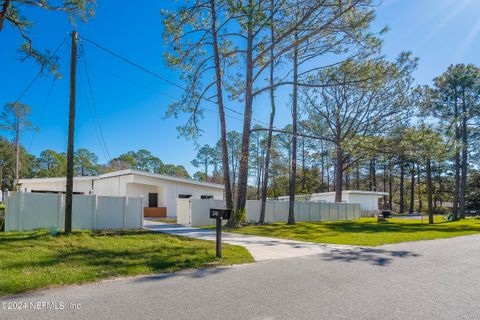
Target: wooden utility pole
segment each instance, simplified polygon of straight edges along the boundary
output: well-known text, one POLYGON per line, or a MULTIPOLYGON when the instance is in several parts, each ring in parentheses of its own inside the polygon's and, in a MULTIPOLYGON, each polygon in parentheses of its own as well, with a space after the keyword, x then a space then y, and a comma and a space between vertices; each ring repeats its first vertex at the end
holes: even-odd
POLYGON ((18 108, 16 108, 15 112, 16 114, 15 119, 16 117, 15 132, 15 172, 14 183, 13 185, 14 191, 18 191, 18 187, 20 164, 19 155, 20 157, 20 134, 22 117, 20 112, 18 108))
POLYGON ((76 93, 76 70, 77 48, 77 41, 78 35, 76 31, 73 31, 71 35, 72 36, 71 55, 70 82, 70 95, 69 114, 68 137, 67 160, 67 170, 66 193, 65 218, 65 233, 71 233, 72 229, 72 210, 73 190, 74 144, 75 111, 76 93))

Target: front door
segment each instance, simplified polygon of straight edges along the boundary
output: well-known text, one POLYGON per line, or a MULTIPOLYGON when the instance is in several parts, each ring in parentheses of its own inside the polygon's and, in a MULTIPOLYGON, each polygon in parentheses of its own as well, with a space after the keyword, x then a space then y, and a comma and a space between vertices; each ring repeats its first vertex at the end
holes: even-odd
POLYGON ((149 200, 149 207, 158 207, 158 193, 150 193, 148 194, 149 200))

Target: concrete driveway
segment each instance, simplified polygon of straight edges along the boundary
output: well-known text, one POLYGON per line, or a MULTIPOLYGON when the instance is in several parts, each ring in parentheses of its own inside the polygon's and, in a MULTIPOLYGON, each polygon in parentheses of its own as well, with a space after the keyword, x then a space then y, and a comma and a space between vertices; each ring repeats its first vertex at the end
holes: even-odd
MULTIPOLYGON (((250 253, 256 262, 261 261, 280 259, 304 256, 308 255, 334 252, 338 250, 354 250, 359 247, 344 245, 326 244, 312 243, 283 239, 222 232, 222 242, 245 247, 250 253)), ((144 225, 145 228, 153 231, 203 240, 216 241, 216 231, 209 229, 202 229, 182 226, 177 224, 171 224, 153 221, 149 220, 145 220, 144 225)))
POLYGON ((92 284, 47 290, 9 298, 0 299, 0 303, 22 303, 63 302, 66 307, 62 310, 0 310, 0 319, 203 319, 213 320, 238 319, 382 319, 418 319, 480 319, 480 235, 447 239, 397 244, 359 250, 345 250, 237 266, 107 281, 92 284))

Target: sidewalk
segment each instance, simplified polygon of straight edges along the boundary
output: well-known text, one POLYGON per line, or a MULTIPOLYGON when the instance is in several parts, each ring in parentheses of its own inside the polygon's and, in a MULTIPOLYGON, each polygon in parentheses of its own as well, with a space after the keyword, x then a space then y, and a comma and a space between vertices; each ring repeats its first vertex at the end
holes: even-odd
MULTIPOLYGON (((251 254, 256 261, 262 261, 287 258, 334 252, 354 249, 357 247, 345 245, 325 244, 303 242, 291 240, 263 237, 250 235, 246 235, 222 232, 222 242, 234 245, 244 246, 251 254)), ((144 228, 151 230, 174 235, 187 237, 204 240, 215 241, 216 237, 215 231, 210 229, 200 229, 191 227, 187 227, 176 224, 169 224, 161 222, 156 222, 149 220, 144 220, 144 228)))

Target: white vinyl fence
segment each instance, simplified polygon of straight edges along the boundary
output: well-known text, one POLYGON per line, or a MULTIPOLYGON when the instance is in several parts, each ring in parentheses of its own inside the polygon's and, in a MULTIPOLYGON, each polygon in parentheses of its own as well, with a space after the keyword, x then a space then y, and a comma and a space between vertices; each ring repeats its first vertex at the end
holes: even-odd
MULTIPOLYGON (((306 201, 304 202, 295 202, 294 207, 295 217, 295 221, 301 222, 316 221, 327 221, 350 220, 360 219, 361 213, 360 204, 342 203, 323 203, 306 201)), ((283 201, 267 200, 265 214, 265 222, 288 222, 288 215, 289 201, 283 201)), ((248 220, 256 222, 260 219, 261 200, 249 200, 246 205, 248 220)))
POLYGON ((215 219, 210 219, 209 214, 210 208, 225 208, 225 200, 205 199, 196 199, 188 198, 190 199, 177 198, 177 223, 182 225, 189 226, 203 226, 212 225, 216 223, 215 219))
MULTIPOLYGON (((72 229, 79 229, 104 230, 111 229, 138 229, 143 227, 143 205, 142 198, 101 196, 93 195, 73 195, 72 223, 72 229)), ((6 212, 5 231, 25 231, 54 226, 60 229, 64 229, 65 213, 65 195, 61 194, 10 192, 6 200, 6 212)))
MULTIPOLYGON (((340 203, 297 202, 295 204, 295 220, 299 222, 318 221, 359 220, 361 215, 360 204, 340 203)), ((225 203, 223 200, 203 199, 177 199, 177 223, 188 226, 203 226, 215 224, 215 220, 209 218, 209 208, 225 208, 225 203)), ((287 222, 288 218, 288 201, 282 201, 268 200, 266 203, 265 222, 287 222)), ((255 222, 259 220, 261 204, 261 200, 248 200, 246 204, 247 216, 247 220, 255 222)))

